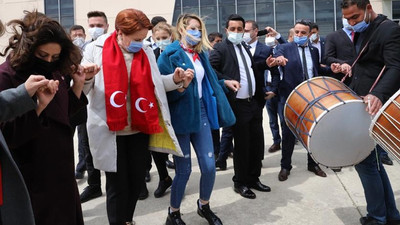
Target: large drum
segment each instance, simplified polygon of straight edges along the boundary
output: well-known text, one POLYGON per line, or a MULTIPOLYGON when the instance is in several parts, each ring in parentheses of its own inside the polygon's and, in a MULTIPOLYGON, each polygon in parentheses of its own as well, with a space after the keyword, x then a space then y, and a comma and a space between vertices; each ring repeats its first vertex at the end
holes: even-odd
POLYGON ((372 138, 383 148, 390 153, 400 162, 400 95, 400 89, 386 102, 374 118, 370 127, 370 133, 372 138))
POLYGON ((355 165, 365 159, 373 149, 375 144, 373 140, 369 135, 369 127, 371 123, 371 118, 365 109, 366 107, 361 98, 345 85, 337 80, 329 77, 316 77, 303 82, 297 86, 289 96, 285 105, 284 112, 285 120, 287 125, 308 151, 316 162, 328 167, 336 168, 355 165))

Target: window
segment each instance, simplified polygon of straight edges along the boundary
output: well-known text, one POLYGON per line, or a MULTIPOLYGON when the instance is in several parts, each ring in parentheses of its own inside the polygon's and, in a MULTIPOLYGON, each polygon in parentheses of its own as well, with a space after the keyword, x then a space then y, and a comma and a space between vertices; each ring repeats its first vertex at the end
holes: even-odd
POLYGON ((213 32, 217 32, 219 31, 218 24, 218 17, 217 0, 200 0, 200 14, 206 26, 208 34, 213 32))
POLYGON ((318 25, 320 34, 324 35, 329 33, 335 30, 335 24, 334 5, 334 1, 332 0, 317 0, 319 1, 315 1, 316 6, 315 6, 317 10, 316 9, 315 15, 316 13, 316 19, 315 21, 318 25))
POLYGON ((396 20, 399 20, 400 18, 400 1, 392 1, 392 13, 393 17, 392 18, 396 20))
POLYGON ((74 26, 74 7, 73 0, 45 0, 45 14, 49 17, 53 19, 58 21, 65 29, 69 29, 73 24, 74 26))
POLYGON ((236 13, 235 4, 235 0, 218 0, 219 2, 219 9, 218 9, 220 13, 219 14, 220 27, 220 31, 224 31, 221 33, 225 33, 226 22, 228 17, 232 14, 236 13))
POLYGON ((293 0, 280 0, 276 2, 276 7, 275 5, 276 13, 276 30, 282 34, 283 35, 287 34, 290 29, 293 28, 294 22, 294 21, 293 0))
POLYGON ((274 14, 273 0, 257 0, 256 7, 256 20, 260 30, 264 29, 266 26, 275 27, 274 14))

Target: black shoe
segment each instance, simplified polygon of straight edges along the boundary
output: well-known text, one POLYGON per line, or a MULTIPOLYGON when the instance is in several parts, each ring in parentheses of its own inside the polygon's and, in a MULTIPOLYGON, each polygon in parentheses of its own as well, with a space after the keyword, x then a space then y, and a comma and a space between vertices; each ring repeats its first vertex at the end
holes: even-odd
POLYGON ((83 203, 93 199, 101 196, 102 194, 102 193, 100 185, 88 185, 81 194, 80 197, 81 203, 83 203))
POLYGON ((186 223, 181 219, 181 215, 179 210, 175 212, 170 213, 169 211, 170 211, 168 208, 168 216, 166 221, 166 225, 186 225, 186 223))
POLYGON ((84 177, 84 172, 86 171, 78 172, 80 171, 76 171, 75 174, 75 179, 83 179, 84 177))
POLYGON ((389 165, 393 165, 393 161, 389 158, 389 156, 385 154, 386 155, 382 155, 380 158, 381 162, 384 164, 389 165))
POLYGON ((148 199, 149 193, 146 185, 145 182, 141 189, 138 199, 141 200, 145 200, 147 197, 148 199))
POLYGON ((277 151, 281 150, 281 148, 280 144, 273 144, 273 146, 272 144, 268 150, 269 153, 273 153, 277 151))
POLYGON ((332 171, 335 172, 341 172, 342 169, 340 168, 332 168, 332 171))
POLYGON ((315 173, 315 175, 322 177, 326 177, 327 176, 325 172, 317 165, 315 166, 308 167, 308 171, 315 173))
POLYGON ((170 161, 171 160, 166 160, 166 166, 171 169, 175 169, 176 168, 174 162, 170 161))
POLYGON ((155 198, 159 198, 163 196, 164 195, 166 190, 170 187, 171 187, 172 183, 172 178, 168 176, 167 178, 159 182, 158 186, 154 193, 155 198))
POLYGON ((259 181, 257 182, 256 182, 252 184, 248 185, 248 187, 249 187, 262 192, 270 192, 271 190, 271 188, 270 187, 263 184, 259 181))
POLYGON ((359 221, 360 221, 361 225, 382 225, 382 223, 378 223, 380 222, 371 217, 361 217, 359 221))
POLYGON ((245 198, 254 199, 256 198, 256 194, 252 191, 246 186, 241 184, 234 184, 234 191, 238 193, 243 197, 245 198))
POLYGON ((147 170, 146 169, 145 182, 150 182, 151 180, 150 172, 147 170))
POLYGON ((225 161, 219 160, 218 159, 215 163, 215 167, 218 168, 219 166, 219 170, 223 171, 227 169, 227 163, 225 159, 225 161))
POLYGON ((199 215, 204 218, 208 221, 209 225, 222 225, 222 221, 212 212, 210 208, 209 203, 205 205, 202 205, 201 209, 199 206, 199 199, 197 202, 198 209, 197 211, 198 215, 199 215))
POLYGON ((278 179, 279 181, 283 181, 287 180, 289 175, 290 175, 290 171, 286 169, 282 168, 279 173, 278 175, 278 179))

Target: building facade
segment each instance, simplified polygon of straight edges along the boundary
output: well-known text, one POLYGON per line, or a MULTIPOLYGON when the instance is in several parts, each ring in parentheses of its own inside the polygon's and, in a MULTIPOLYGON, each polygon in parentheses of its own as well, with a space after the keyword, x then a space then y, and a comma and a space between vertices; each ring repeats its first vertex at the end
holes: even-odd
MULTIPOLYGON (((235 13, 242 15, 247 20, 256 20, 262 28, 269 25, 284 34, 292 27, 296 19, 308 19, 317 23, 320 28, 320 32, 324 35, 341 27, 341 11, 340 6, 341 0, 224 0, 115 0, 10 0, 0 0, 0 18, 4 23, 16 18, 23 18, 23 10, 32 10, 36 9, 57 20, 67 29, 74 24, 79 24, 88 29, 86 16, 87 12, 95 10, 104 11, 107 15, 110 26, 109 32, 114 30, 114 21, 117 14, 120 10, 127 8, 136 8, 141 10, 147 14, 149 18, 160 15, 166 18, 170 23, 175 24, 176 20, 181 13, 194 13, 199 15, 205 20, 208 32, 218 31, 224 33, 225 23, 226 19, 230 14, 235 13)), ((400 0, 370 0, 376 12, 385 14, 390 18, 396 20, 400 20, 400 0)), ((4 47, 7 42, 7 32, 0 40, 0 48, 4 47)))

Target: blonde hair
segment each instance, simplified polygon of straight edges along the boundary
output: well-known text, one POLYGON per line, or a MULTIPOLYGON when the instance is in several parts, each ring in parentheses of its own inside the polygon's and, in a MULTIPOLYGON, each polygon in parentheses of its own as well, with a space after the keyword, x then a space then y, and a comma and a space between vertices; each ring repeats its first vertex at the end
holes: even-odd
POLYGON ((160 22, 155 26, 153 27, 152 32, 153 34, 158 31, 166 31, 170 36, 171 37, 171 41, 177 40, 177 33, 175 27, 171 26, 172 25, 165 23, 167 22, 160 22))
POLYGON ((185 39, 181 37, 188 36, 194 39, 196 38, 186 32, 186 28, 188 25, 190 20, 193 19, 197 20, 200 24, 201 34, 201 39, 199 43, 195 46, 193 50, 199 53, 203 51, 212 49, 211 45, 207 37, 207 33, 206 28, 204 23, 200 17, 194 14, 184 14, 179 17, 176 25, 178 32, 178 36, 179 40, 183 42, 185 44, 187 44, 185 39))

